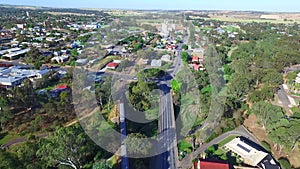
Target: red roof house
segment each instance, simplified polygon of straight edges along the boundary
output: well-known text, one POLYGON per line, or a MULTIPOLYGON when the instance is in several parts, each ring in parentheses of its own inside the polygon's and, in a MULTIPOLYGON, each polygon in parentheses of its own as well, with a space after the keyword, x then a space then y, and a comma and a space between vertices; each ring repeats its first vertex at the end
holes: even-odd
POLYGON ((114 69, 114 70, 118 67, 118 63, 112 62, 108 64, 107 63, 107 68, 110 69, 114 69))
POLYGON ((62 85, 59 85, 55 88, 58 89, 63 90, 68 88, 69 87, 65 84, 60 84, 62 85))
POLYGON ((230 169, 230 168, 229 164, 225 163, 215 162, 202 161, 198 160, 200 161, 194 163, 195 169, 230 169))
POLYGON ((199 60, 198 56, 193 56, 192 59, 193 64, 194 63, 198 63, 199 61, 199 60))

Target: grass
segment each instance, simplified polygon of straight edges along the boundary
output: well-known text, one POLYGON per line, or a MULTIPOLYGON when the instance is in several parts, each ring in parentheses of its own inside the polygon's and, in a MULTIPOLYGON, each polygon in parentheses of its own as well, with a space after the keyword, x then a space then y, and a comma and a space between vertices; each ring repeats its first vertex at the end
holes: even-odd
POLYGON ((230 136, 226 138, 219 143, 218 142, 219 147, 222 147, 223 146, 234 139, 234 138, 238 137, 234 135, 232 136, 230 136))
POLYGON ((98 65, 97 65, 100 69, 104 67, 105 65, 114 60, 117 60, 121 58, 118 56, 108 56, 106 57, 100 61, 98 65))
POLYGON ((17 135, 13 134, 9 134, 5 136, 0 140, 0 145, 2 145, 7 143, 13 140, 20 138, 22 138, 22 136, 17 135))
POLYGON ((185 140, 183 140, 178 143, 179 152, 184 152, 184 151, 188 153, 191 153, 192 151, 192 145, 185 140))
POLYGON ((277 24, 282 23, 293 23, 296 21, 289 21, 279 20, 263 19, 254 19, 240 18, 236 18, 220 17, 215 17, 213 18, 204 18, 207 20, 215 20, 229 22, 238 22, 249 23, 254 22, 263 23, 268 22, 277 24))

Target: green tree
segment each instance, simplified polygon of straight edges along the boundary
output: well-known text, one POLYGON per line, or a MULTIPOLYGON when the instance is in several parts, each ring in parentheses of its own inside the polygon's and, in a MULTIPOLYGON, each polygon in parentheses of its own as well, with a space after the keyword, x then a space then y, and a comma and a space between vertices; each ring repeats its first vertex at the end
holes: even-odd
POLYGON ((100 161, 102 162, 98 162, 94 163, 92 169, 112 169, 112 166, 110 164, 105 161, 100 161))
POLYGON ((151 150, 152 144, 148 141, 146 136, 140 133, 132 133, 128 135, 127 136, 125 140, 125 144, 127 148, 128 154, 135 156, 138 156, 145 155, 151 150))
POLYGON ((176 80, 173 79, 171 82, 172 91, 173 90, 176 92, 180 92, 181 84, 181 83, 176 80))
POLYGON ((13 169, 22 168, 21 162, 20 161, 17 157, 17 156, 11 153, 4 150, 1 150, 0 148, 0 159, 1 163, 0 164, 0 168, 7 169, 13 169))
POLYGON ((9 105, 7 99, 3 98, 0 98, 0 125, 2 130, 3 130, 9 121, 13 118, 13 114, 10 111, 9 105))
POLYGON ((267 127, 271 126, 277 122, 282 118, 283 118, 283 113, 281 108, 277 106, 275 106, 269 103, 263 101, 259 101, 261 102, 254 103, 252 108, 250 111, 250 112, 255 114, 259 119, 259 120, 263 126, 264 130, 267 127))
POLYGON ((32 83, 29 79, 25 79, 23 82, 23 86, 19 87, 14 87, 13 90, 13 98, 14 104, 20 107, 23 106, 21 107, 29 108, 33 106, 36 102, 36 94, 33 88, 33 84, 32 83))
POLYGON ((79 169, 83 167, 84 163, 87 163, 86 158, 89 156, 94 154, 97 149, 94 144, 83 131, 79 125, 74 125, 76 126, 72 126, 65 128, 58 128, 55 133, 51 135, 46 139, 41 141, 41 147, 37 153, 39 157, 43 160, 47 161, 47 165, 50 166, 62 165, 71 167, 75 169, 79 169))
POLYGON ((181 57, 183 61, 187 63, 189 60, 189 56, 187 52, 183 51, 181 54, 181 57))
POLYGON ((136 83, 132 83, 129 88, 130 92, 129 99, 134 108, 140 111, 144 111, 149 109, 150 107, 150 89, 148 83, 143 80, 141 79, 143 78, 139 78, 138 82, 136 83))
POLYGON ((184 44, 182 45, 182 49, 187 50, 188 50, 188 45, 184 44))

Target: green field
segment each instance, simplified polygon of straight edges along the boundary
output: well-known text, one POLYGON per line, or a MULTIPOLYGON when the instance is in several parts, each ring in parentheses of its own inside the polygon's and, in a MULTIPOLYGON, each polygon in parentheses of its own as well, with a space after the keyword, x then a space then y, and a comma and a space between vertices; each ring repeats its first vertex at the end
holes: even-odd
POLYGON ((253 19, 233 18, 223 17, 219 17, 217 18, 205 18, 203 19, 210 20, 215 20, 229 22, 240 22, 249 23, 254 22, 263 23, 268 22, 277 24, 282 23, 293 23, 296 21, 287 21, 279 20, 263 19, 253 19))

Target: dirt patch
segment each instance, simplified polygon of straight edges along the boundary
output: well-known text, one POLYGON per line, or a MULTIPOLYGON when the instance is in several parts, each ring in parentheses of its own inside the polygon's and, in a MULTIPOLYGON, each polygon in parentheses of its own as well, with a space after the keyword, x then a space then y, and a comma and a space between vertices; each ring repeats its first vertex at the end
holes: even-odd
POLYGON ((270 141, 265 130, 261 125, 257 124, 257 119, 254 114, 251 114, 244 122, 245 127, 261 142, 264 141, 270 144, 272 148, 272 152, 274 157, 277 159, 282 158, 280 157, 288 158, 288 159, 293 167, 294 166, 296 168, 300 167, 300 153, 299 149, 296 148, 295 150, 289 153, 286 153, 284 150, 280 152, 274 148, 274 143, 270 141))

